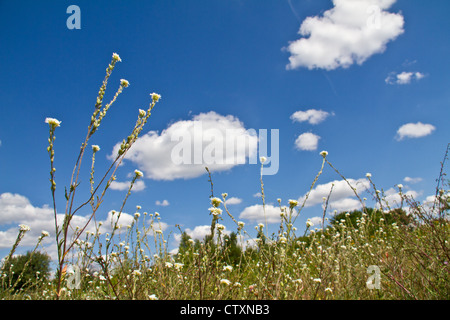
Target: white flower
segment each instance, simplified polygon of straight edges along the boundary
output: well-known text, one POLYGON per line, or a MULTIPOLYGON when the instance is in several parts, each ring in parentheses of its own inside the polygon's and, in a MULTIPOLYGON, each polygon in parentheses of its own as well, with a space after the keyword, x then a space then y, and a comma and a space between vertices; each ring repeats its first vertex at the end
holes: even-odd
POLYGON ((322 151, 321 150, 320 155, 323 155, 321 156, 325 158, 328 154, 328 152, 326 151, 322 151))
POLYGON ((366 177, 369 178, 372 176, 371 173, 366 173, 366 177))
POLYGON ((129 81, 128 81, 125 79, 120 79, 120 83, 122 87, 126 87, 125 88, 129 86, 129 81))
POLYGON ((20 231, 21 231, 25 232, 30 231, 30 227, 24 224, 20 224, 19 227, 20 227, 20 231))
POLYGON ((214 207, 218 207, 222 202, 222 200, 216 197, 215 197, 211 199, 211 203, 214 207))
POLYGON ((137 205, 136 208, 138 210, 140 210, 142 207, 139 205, 137 205))
POLYGON ((321 283, 321 279, 319 278, 314 278, 313 281, 319 283, 321 283))
POLYGON ((222 197, 225 198, 229 195, 226 193, 222 193, 222 197))
POLYGON ((151 97, 153 101, 158 102, 161 97, 162 96, 158 94, 153 92, 153 93, 150 94, 151 97))
POLYGON ((156 232, 154 233, 161 234, 163 233, 162 230, 158 230, 160 229, 154 231, 156 232))
POLYGON ((134 217, 136 220, 140 217, 140 213, 136 212, 134 215, 134 217))
POLYGON ((307 227, 310 227, 314 225, 312 221, 309 219, 308 218, 306 223, 307 227))
POLYGON ((221 279, 220 282, 220 284, 224 284, 228 286, 229 285, 231 284, 231 281, 227 279, 221 279))
POLYGON ((94 153, 99 151, 100 149, 101 148, 97 145, 92 145, 92 149, 94 153))
POLYGON ((157 296, 154 294, 150 295, 149 294, 149 299, 152 300, 158 300, 157 296))
POLYGON ((211 213, 215 216, 222 214, 222 210, 220 208, 212 207, 210 208, 209 209, 210 213, 211 213))
POLYGON ((43 230, 41 233, 42 238, 43 237, 45 237, 49 236, 49 232, 43 230))
POLYGON ((302 279, 296 279, 291 281, 294 283, 302 283, 302 279))
POLYGON ((233 268, 231 267, 233 266, 226 265, 228 266, 224 266, 223 271, 227 271, 231 272, 233 268))
POLYGON ((45 123, 48 123, 50 126, 55 127, 59 127, 61 123, 62 122, 54 118, 48 118, 48 116, 45 120, 45 123))
POLYGON ((245 223, 241 221, 238 221, 238 226, 239 228, 243 228, 245 224, 245 223))
POLYGON ((266 162, 267 158, 263 156, 260 157, 260 162, 263 164, 266 162))
POLYGON ((222 224, 219 224, 219 222, 216 226, 217 229, 220 230, 224 230, 225 228, 226 227, 222 224))
POLYGON ((325 290, 325 292, 330 292, 331 294, 333 290, 331 288, 327 287, 325 290))
POLYGON ((131 273, 135 276, 140 276, 141 274, 142 273, 138 270, 135 270, 131 273))
POLYGON ((139 178, 143 177, 143 173, 139 170, 136 169, 134 172, 137 178, 139 178))
POLYGON ((117 53, 113 53, 112 58, 116 61, 122 62, 120 61, 122 61, 120 57, 117 53))
POLYGON ((286 243, 287 242, 287 238, 282 236, 282 237, 279 238, 281 244, 282 243, 286 243))
POLYGON ((145 110, 139 109, 139 116, 141 117, 145 117, 146 115, 146 111, 145 110))
POLYGON ((287 202, 289 202, 290 208, 294 208, 294 207, 298 206, 298 202, 297 200, 293 200, 291 199, 287 202))
POLYGON ((174 263, 174 266, 176 270, 180 270, 184 265, 185 264, 179 263, 174 263))
POLYGON ((264 229, 264 224, 263 223, 259 223, 258 226, 258 227, 262 229, 263 227, 264 229))
POLYGON ((169 262, 165 262, 165 266, 168 268, 172 268, 173 266, 173 264, 169 262))
POLYGON ((397 186, 399 189, 403 188, 403 185, 402 184, 398 184, 397 186))

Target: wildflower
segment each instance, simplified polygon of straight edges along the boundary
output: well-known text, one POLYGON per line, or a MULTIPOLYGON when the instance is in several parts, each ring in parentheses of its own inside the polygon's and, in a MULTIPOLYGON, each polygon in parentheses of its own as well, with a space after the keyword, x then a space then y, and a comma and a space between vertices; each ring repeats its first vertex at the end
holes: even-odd
POLYGON ((241 283, 237 282, 236 282, 232 285, 236 287, 241 287, 241 283))
POLYGON ((140 217, 140 213, 136 212, 134 215, 134 217, 136 220, 140 217))
POLYGON ((229 195, 226 193, 222 193, 222 197, 225 198, 229 195))
POLYGON ((263 227, 264 229, 264 224, 263 223, 259 223, 258 226, 258 227, 262 229, 263 227))
POLYGON ((290 208, 294 208, 294 207, 298 206, 298 202, 297 200, 293 200, 291 199, 287 202, 289 202, 290 208))
POLYGON ((58 120, 53 118, 46 118, 45 121, 45 123, 48 123, 51 127, 55 128, 60 126, 61 122, 61 121, 58 120))
POLYGON ((282 243, 286 243, 287 242, 287 238, 285 237, 281 237, 279 239, 281 244, 282 243))
POLYGON ((94 153, 99 151, 100 149, 101 148, 97 145, 92 145, 92 149, 94 153))
POLYGON ((261 164, 264 164, 267 160, 267 158, 263 156, 261 156, 260 159, 261 164))
POLYGON ((333 290, 331 288, 327 287, 325 290, 325 292, 330 292, 331 294, 333 290))
POLYGON ((117 53, 113 53, 113 54, 112 58, 116 61, 122 62, 121 58, 120 57, 117 53))
POLYGON ((245 223, 241 221, 238 221, 238 226, 239 228, 243 228, 245 224, 245 223))
POLYGON ((139 109, 139 116, 142 118, 146 116, 146 111, 141 109, 139 109))
POLYGON ((141 274, 142 273, 138 270, 135 270, 131 273, 135 276, 140 276, 141 274))
POLYGON ((173 264, 169 262, 165 262, 165 266, 168 268, 172 268, 173 266, 173 264))
POLYGON ((312 221, 309 219, 308 218, 306 223, 307 227, 310 227, 314 225, 312 221))
POLYGON ((49 236, 49 232, 43 230, 41 233, 42 238, 43 237, 45 237, 49 236))
POLYGON ((150 94, 151 97, 154 102, 158 102, 161 97, 162 96, 158 94, 153 92, 153 93, 150 94))
POLYGON ((20 227, 20 231, 21 231, 25 232, 30 231, 30 227, 24 224, 20 224, 19 227, 20 227))
POLYGON ((209 209, 210 213, 211 213, 215 216, 222 214, 222 210, 220 208, 212 207, 210 208, 209 209))
POLYGON ((149 294, 149 299, 152 300, 158 300, 157 296, 154 294, 150 295, 149 294))
POLYGON ((129 81, 128 81, 124 79, 120 79, 120 83, 122 87, 126 87, 125 88, 129 86, 129 81))
POLYGON ((369 178, 372 176, 371 173, 366 173, 366 177, 369 178))
POLYGON ((225 228, 226 227, 222 224, 217 224, 216 227, 218 230, 224 230, 225 228))
POLYGON ((216 197, 215 197, 211 199, 211 203, 214 207, 218 207, 222 202, 222 200, 216 197))
POLYGON ((227 271, 231 272, 233 268, 231 267, 233 266, 226 265, 228 266, 224 266, 223 271, 227 271))
POLYGON ((179 263, 175 263, 174 266, 176 270, 180 270, 184 265, 184 264, 179 263))
POLYGON ((143 173, 139 170, 136 169, 134 172, 136 176, 136 178, 140 178, 143 177, 143 173))
POLYGON ((317 283, 321 283, 321 279, 319 278, 314 278, 313 281, 317 283))
POLYGON ((221 279, 220 282, 220 284, 224 284, 228 286, 229 285, 231 284, 231 281, 227 279, 221 279))
POLYGON ((296 279, 291 281, 294 283, 302 283, 302 279, 296 279))
POLYGON ((321 151, 320 154, 324 159, 328 154, 328 152, 326 151, 321 151))
POLYGON ((401 188, 402 190, 403 186, 402 184, 398 184, 397 186, 400 190, 401 188))
POLYGON ((160 234, 164 233, 161 231, 163 230, 157 229, 159 230, 155 230, 155 233, 160 234))

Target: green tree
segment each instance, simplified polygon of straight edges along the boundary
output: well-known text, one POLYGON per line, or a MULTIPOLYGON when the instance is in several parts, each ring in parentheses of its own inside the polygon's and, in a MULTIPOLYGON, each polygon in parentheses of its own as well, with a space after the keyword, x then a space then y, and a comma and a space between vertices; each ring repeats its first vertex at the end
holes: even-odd
POLYGON ((32 285, 38 285, 38 279, 44 281, 48 280, 50 273, 50 266, 51 258, 47 254, 37 251, 33 252, 29 251, 24 255, 13 256, 3 267, 3 272, 5 272, 7 277, 6 281, 14 288, 11 289, 17 290, 24 289, 32 285))

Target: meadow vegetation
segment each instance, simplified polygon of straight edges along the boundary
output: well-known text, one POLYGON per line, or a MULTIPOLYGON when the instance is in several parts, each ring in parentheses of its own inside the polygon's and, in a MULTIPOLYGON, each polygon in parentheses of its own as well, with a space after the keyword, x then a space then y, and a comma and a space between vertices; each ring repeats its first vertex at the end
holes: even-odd
MULTIPOLYGON (((366 175, 372 185, 370 191, 375 204, 370 208, 343 175, 330 162, 326 151, 321 152, 321 167, 303 203, 293 200, 278 200, 280 211, 280 223, 277 231, 269 234, 264 224, 248 226, 243 221, 238 221, 226 205, 227 194, 214 195, 212 173, 207 169, 211 184, 210 207, 204 218, 211 221, 211 234, 202 240, 194 240, 178 226, 181 236, 178 252, 171 255, 167 246, 168 235, 164 233, 159 213, 147 213, 137 206, 133 222, 127 226, 122 226, 119 221, 136 180, 142 178, 143 173, 137 170, 120 208, 112 212, 108 234, 102 234, 102 226, 95 218, 104 197, 124 157, 140 134, 160 96, 152 92, 148 110, 139 110, 136 123, 130 134, 122 143, 115 158, 109 168, 97 182, 94 178, 95 153, 101 148, 93 144, 90 177, 90 193, 81 201, 75 201, 82 159, 88 149, 90 139, 97 131, 108 110, 129 83, 122 78, 119 88, 111 101, 103 106, 103 98, 109 77, 120 57, 114 54, 99 92, 85 139, 81 145, 69 185, 65 190, 65 208, 64 219, 57 219, 54 133, 61 124, 57 119, 47 118, 50 129, 48 151, 50 159, 50 188, 54 206, 56 243, 58 256, 54 276, 50 277, 50 258, 39 250, 42 240, 50 234, 43 232, 34 249, 25 255, 13 255, 29 227, 21 224, 15 244, 0 266, 0 299, 180 299, 392 299, 450 299, 450 252, 449 235, 450 191, 445 169, 449 146, 446 151, 437 180, 436 193, 431 202, 421 203, 404 193, 402 184, 397 186, 400 201, 396 205, 389 203, 382 189, 378 190, 370 174, 366 175), (333 170, 348 183, 361 203, 361 209, 335 213, 328 219, 328 203, 333 190, 323 200, 323 216, 321 225, 315 227, 308 219, 304 234, 298 235, 295 224, 325 166, 333 170), (72 226, 72 218, 85 206, 90 210, 89 221, 83 226, 72 226), (232 233, 225 233, 222 222, 227 218, 236 226, 232 233), (256 228, 257 237, 251 236, 249 230, 256 228)), ((264 205, 264 187, 261 175, 261 185, 264 205)))

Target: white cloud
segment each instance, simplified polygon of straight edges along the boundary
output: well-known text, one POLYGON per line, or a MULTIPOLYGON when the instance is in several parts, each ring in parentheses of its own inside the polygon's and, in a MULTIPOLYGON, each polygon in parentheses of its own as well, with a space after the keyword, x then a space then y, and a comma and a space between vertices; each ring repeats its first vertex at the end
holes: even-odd
POLYGON ((329 209, 331 210, 335 210, 338 212, 351 211, 362 208, 362 205, 360 201, 354 198, 344 198, 339 200, 333 201, 329 203, 329 209))
POLYGON ((319 217, 318 216, 310 218, 310 222, 314 225, 312 226, 321 226, 322 224, 322 217, 319 217))
POLYGON ((155 203, 156 205, 161 206, 169 206, 169 204, 168 200, 163 199, 165 200, 161 201, 157 200, 155 203))
MULTIPOLYGON (((209 225, 199 225, 201 226, 197 226, 193 229, 187 228, 184 231, 194 240, 200 240, 200 241, 204 240, 205 236, 210 235, 211 233, 211 226, 209 225)), ((181 234, 175 234, 174 236, 176 241, 179 243, 181 239, 181 234)), ((227 230, 226 226, 225 229, 221 232, 224 234, 230 234, 231 232, 227 230)))
POLYGON ((247 207, 240 213, 239 218, 242 219, 247 219, 254 222, 261 223, 265 223, 267 218, 267 223, 280 223, 280 208, 272 205, 265 205, 265 212, 263 206, 263 205, 258 204, 247 207))
POLYGON ((242 199, 235 197, 230 197, 232 198, 228 198, 226 199, 226 203, 227 205, 231 205, 240 204, 242 201, 242 199))
MULTIPOLYGON (((329 201, 330 208, 333 206, 335 210, 342 209, 347 209, 356 205, 356 199, 352 199, 355 195, 353 190, 352 190, 345 180, 335 180, 324 184, 319 184, 311 191, 305 204, 305 207, 309 207, 323 203, 323 198, 329 195, 332 185, 334 185, 329 201)), ((354 187, 358 195, 364 191, 370 188, 370 182, 366 179, 347 179, 351 186, 354 187)), ((306 194, 299 198, 299 203, 303 203, 304 199, 306 198, 306 194)))
POLYGON ((387 42, 394 40, 403 33, 404 20, 401 14, 391 13, 385 10, 390 8, 396 0, 333 0, 334 7, 324 12, 322 16, 307 17, 301 24, 299 34, 303 37, 290 43, 286 49, 290 53, 288 69, 295 69, 301 67, 306 67, 310 69, 318 68, 330 70, 340 67, 346 68, 355 63, 361 64, 374 54, 385 52, 387 42))
POLYGON ((310 109, 309 109, 305 111, 298 111, 292 114, 290 118, 294 121, 299 122, 303 122, 307 121, 311 124, 318 124, 324 121, 330 114, 331 113, 322 110, 310 109))
MULTIPOLYGON (((127 181, 123 182, 113 181, 110 186, 110 189, 115 190, 119 190, 121 191, 128 190, 130 186, 131 182, 132 181, 127 181)), ((136 192, 144 190, 146 186, 143 180, 136 180, 131 191, 134 192, 136 192)))
MULTIPOLYGON (((392 209, 399 207, 402 201, 402 197, 400 196, 399 191, 393 188, 391 188, 384 192, 384 197, 382 200, 382 204, 383 206, 387 205, 392 209)), ((406 192, 405 191, 404 195, 409 198, 413 197, 412 198, 416 199, 422 194, 418 192, 413 190, 410 190, 406 192)), ((376 207, 379 208, 379 204, 377 202, 376 207)), ((403 205, 406 205, 405 201, 403 205)))
POLYGON ((295 142, 295 145, 297 149, 301 150, 312 151, 317 150, 318 144, 320 138, 321 137, 317 135, 309 132, 302 134, 298 136, 295 142))
POLYGON ((415 178, 409 177, 405 177, 404 179, 404 183, 405 182, 413 184, 417 183, 422 181, 423 179, 419 177, 415 178))
MULTIPOLYGON (((228 170, 239 164, 244 164, 247 158, 256 160, 258 138, 254 130, 246 130, 242 122, 237 118, 231 115, 223 116, 212 111, 194 116, 192 120, 180 121, 174 123, 160 133, 152 130, 139 138, 128 152, 124 158, 134 163, 145 173, 144 177, 159 180, 189 179, 194 178, 206 173, 205 166, 214 172, 228 170)), ((111 157, 117 153, 121 143, 117 143, 114 148, 111 157)))
POLYGON ((408 123, 401 126, 398 130, 396 139, 400 141, 401 140, 405 138, 418 138, 426 136, 430 134, 436 129, 433 125, 429 124, 424 124, 420 122, 416 122, 418 123, 408 123))
POLYGON ((419 72, 409 72, 403 71, 405 72, 397 73, 391 73, 385 80, 386 83, 391 84, 398 84, 402 85, 403 84, 407 84, 411 83, 412 80, 419 80, 426 76, 425 75, 419 72))

